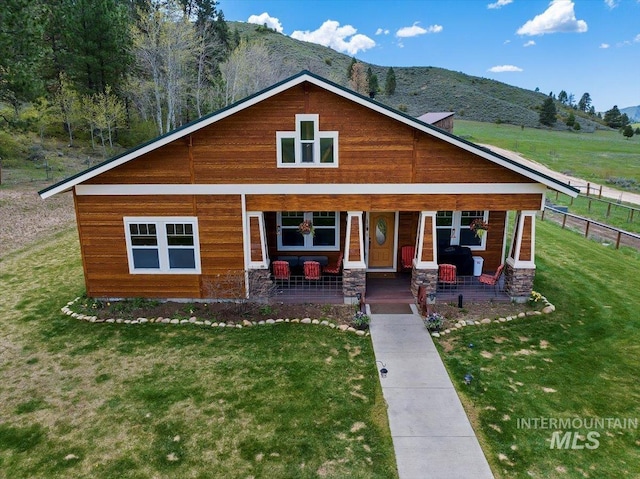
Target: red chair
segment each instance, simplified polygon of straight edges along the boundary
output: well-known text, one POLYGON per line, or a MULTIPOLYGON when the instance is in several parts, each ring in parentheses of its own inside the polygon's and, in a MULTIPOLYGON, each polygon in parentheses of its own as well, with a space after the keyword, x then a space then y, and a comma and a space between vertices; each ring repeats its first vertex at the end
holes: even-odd
POLYGON ((489 286, 494 286, 494 292, 497 297, 497 287, 499 279, 502 273, 504 268, 504 264, 501 264, 493 275, 487 274, 482 274, 478 277, 478 281, 483 284, 489 286))
POLYGON ((438 270, 438 284, 453 286, 457 285, 457 266, 450 264, 440 264, 438 270))
POLYGON ((406 245, 401 248, 401 263, 402 269, 406 270, 407 269, 411 270, 413 267, 413 260, 415 256, 415 246, 406 245))
POLYGON ((288 261, 282 261, 276 260, 278 261, 273 261, 273 276, 275 280, 290 280, 290 269, 288 261))
POLYGON ((320 263, 316 261, 305 261, 303 266, 304 274, 304 278, 307 280, 319 280, 321 277, 321 270, 320 263))
POLYGON ((333 265, 328 265, 322 268, 322 273, 329 274, 336 274, 334 275, 340 274, 341 268, 342 268, 343 256, 344 256, 342 252, 341 252, 338 257, 337 262, 333 265))

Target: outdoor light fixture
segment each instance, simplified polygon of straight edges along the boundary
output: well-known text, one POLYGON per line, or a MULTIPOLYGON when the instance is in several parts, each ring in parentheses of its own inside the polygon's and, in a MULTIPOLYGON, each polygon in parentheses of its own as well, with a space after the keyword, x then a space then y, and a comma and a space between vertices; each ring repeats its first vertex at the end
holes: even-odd
POLYGON ((385 364, 381 361, 376 361, 376 363, 380 363, 382 366, 380 370, 379 370, 381 377, 382 378, 386 378, 387 372, 388 374, 388 369, 387 369, 385 364))
POLYGON ((469 385, 471 382, 473 378, 473 376, 469 373, 468 373, 464 376, 464 380, 465 384, 469 385))
POLYGON ((360 301, 362 296, 360 292, 357 292, 356 294, 356 298, 359 302, 360 301))

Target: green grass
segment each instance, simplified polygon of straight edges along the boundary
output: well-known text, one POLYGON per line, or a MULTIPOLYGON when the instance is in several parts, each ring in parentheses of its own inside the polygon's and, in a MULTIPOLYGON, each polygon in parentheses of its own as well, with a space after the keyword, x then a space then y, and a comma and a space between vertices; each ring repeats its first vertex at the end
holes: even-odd
MULTIPOLYGON (((640 365, 640 303, 637 293, 640 289, 640 254, 633 250, 612 251, 547 222, 538 222, 536 242, 537 248, 535 289, 545 295, 557 308, 555 313, 482 328, 466 328, 440 341, 439 348, 470 415, 475 421, 483 447, 497 477, 637 477, 640 452, 637 429, 597 429, 599 445, 595 450, 550 449, 552 430, 518 428, 518 418, 640 418, 640 384, 636 378, 640 365), (473 377, 471 384, 465 386, 463 378, 469 372, 473 377)), ((586 439, 587 429, 579 431, 586 439)))
POLYGON ((0 260, 2 347, 0 409, 0 477, 145 478, 149 477, 240 478, 252 477, 287 478, 397 477, 392 444, 370 339, 314 326, 287 324, 241 329, 199 328, 195 326, 91 324, 60 315, 60 307, 84 291, 76 231, 68 231, 0 260))
MULTIPOLYGON (((590 199, 583 196, 573 199, 565 195, 549 192, 546 197, 555 205, 568 207, 568 212, 574 214, 601 222, 629 232, 640 233, 640 211, 634 211, 632 221, 629 221, 630 217, 630 210, 620 205, 616 204, 615 200, 609 199, 604 199, 609 202, 599 201, 594 198, 590 199)), ((638 209, 639 205, 627 205, 638 209)))
POLYGON ((456 119, 454 126, 454 133, 476 143, 488 144, 517 152, 527 158, 538 162, 557 171, 602 184, 612 181, 623 179, 635 181, 636 192, 640 186, 640 137, 633 136, 629 141, 616 131, 596 131, 592 133, 585 133, 569 131, 552 131, 544 129, 526 128, 511 125, 474 122, 456 119))

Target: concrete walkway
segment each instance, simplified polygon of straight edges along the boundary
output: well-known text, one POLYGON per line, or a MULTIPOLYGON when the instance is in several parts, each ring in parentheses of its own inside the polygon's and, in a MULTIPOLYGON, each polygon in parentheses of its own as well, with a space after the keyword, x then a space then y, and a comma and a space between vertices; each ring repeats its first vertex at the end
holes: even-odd
POLYGON ((376 360, 383 362, 388 370, 387 378, 380 378, 384 398, 387 402, 389 419, 400 479, 418 478, 423 479, 472 479, 494 478, 488 464, 447 372, 430 336, 418 314, 372 314, 370 329, 376 360))

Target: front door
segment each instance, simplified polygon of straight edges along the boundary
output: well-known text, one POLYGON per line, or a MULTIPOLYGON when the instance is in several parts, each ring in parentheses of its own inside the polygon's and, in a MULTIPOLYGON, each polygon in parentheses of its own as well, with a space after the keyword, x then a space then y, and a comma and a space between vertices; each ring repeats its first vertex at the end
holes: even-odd
POLYGON ((369 248, 368 267, 371 269, 390 269, 394 267, 395 245, 395 212, 370 212, 369 229, 369 248))

